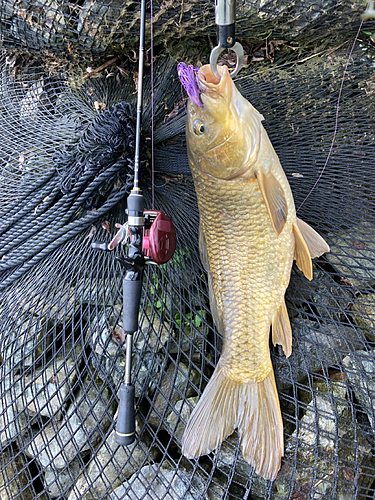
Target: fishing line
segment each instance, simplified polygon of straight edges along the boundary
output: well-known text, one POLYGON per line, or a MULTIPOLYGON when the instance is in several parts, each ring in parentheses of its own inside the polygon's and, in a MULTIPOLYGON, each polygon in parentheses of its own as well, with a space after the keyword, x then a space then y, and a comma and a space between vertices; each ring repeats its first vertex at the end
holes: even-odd
POLYGON ((150 3, 150 32, 151 54, 151 160, 152 194, 152 208, 154 211, 155 186, 154 173, 154 58, 153 35, 153 1, 151 0, 150 3))
POLYGON ((332 153, 338 129, 338 123, 339 109, 342 93, 344 83, 347 71, 350 61, 353 52, 359 35, 363 24, 363 19, 360 24, 348 57, 344 70, 339 91, 338 99, 336 109, 335 125, 334 132, 330 148, 325 162, 321 172, 318 177, 313 186, 309 192, 296 211, 298 214, 298 212, 312 193, 316 187, 322 176, 327 166, 332 153))

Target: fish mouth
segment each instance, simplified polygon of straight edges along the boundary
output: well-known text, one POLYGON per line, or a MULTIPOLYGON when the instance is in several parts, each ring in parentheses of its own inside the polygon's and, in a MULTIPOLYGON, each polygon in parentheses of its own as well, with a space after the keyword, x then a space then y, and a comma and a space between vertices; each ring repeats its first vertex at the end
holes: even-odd
POLYGON ((224 90, 230 77, 229 72, 227 66, 218 66, 218 71, 221 77, 219 80, 213 73, 209 64, 203 66, 199 69, 198 76, 200 85, 204 96, 206 93, 212 97, 224 97, 224 90))

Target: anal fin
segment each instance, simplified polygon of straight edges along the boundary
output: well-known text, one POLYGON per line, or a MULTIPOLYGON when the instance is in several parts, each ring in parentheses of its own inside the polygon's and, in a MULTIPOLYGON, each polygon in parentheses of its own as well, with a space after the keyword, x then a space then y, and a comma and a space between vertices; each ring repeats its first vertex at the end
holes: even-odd
POLYGON ((289 318, 288 312, 286 306, 284 299, 276 314, 272 322, 272 339, 273 345, 277 344, 282 346, 284 352, 286 357, 290 357, 292 350, 292 331, 289 318))

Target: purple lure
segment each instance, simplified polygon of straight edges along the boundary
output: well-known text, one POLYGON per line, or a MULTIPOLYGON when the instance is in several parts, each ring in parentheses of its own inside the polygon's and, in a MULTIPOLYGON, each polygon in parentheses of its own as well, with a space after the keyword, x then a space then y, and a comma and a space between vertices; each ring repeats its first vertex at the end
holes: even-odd
POLYGON ((195 68, 191 65, 187 66, 184 62, 180 62, 177 67, 178 75, 182 85, 187 93, 192 102, 203 108, 203 105, 200 99, 200 94, 202 91, 199 84, 198 73, 199 69, 195 68))

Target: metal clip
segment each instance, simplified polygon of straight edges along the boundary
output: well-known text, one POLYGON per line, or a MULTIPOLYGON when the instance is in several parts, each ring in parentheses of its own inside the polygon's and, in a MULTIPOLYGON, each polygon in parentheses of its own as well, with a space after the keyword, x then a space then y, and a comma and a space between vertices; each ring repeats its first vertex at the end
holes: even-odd
MULTIPOLYGON (((233 50, 237 56, 237 62, 236 66, 234 70, 230 72, 232 78, 236 76, 242 67, 244 63, 244 51, 242 45, 237 41, 234 46, 229 49, 233 50)), ((212 49, 210 56, 210 65, 212 73, 220 80, 221 77, 218 72, 217 67, 217 62, 220 54, 227 48, 219 45, 212 49)))
POLYGON ((235 68, 231 73, 231 77, 236 76, 244 64, 244 53, 242 45, 235 40, 236 0, 215 0, 215 21, 218 27, 218 45, 211 51, 210 60, 210 65, 212 73, 220 80, 220 76, 217 70, 217 64, 218 58, 223 51, 226 48, 234 51, 237 56, 237 63, 235 68))

